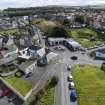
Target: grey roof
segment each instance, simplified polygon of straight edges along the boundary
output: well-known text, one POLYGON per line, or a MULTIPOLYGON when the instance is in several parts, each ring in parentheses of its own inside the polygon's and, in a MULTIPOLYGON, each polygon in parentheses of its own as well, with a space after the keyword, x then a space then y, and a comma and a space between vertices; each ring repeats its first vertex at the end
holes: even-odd
POLYGON ((48 41, 61 41, 62 39, 62 41, 66 39, 64 38, 48 38, 48 41))
POLYGON ((105 49, 101 49, 99 50, 95 51, 98 52, 105 54, 105 49))
POLYGON ((31 65, 36 62, 38 61, 33 60, 35 61, 26 61, 26 62, 21 64, 19 67, 19 69, 23 71, 31 65))

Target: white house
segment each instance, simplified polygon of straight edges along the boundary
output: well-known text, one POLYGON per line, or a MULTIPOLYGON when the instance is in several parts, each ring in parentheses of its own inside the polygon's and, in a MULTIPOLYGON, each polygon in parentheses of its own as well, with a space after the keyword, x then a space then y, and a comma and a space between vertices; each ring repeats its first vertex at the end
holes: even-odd
POLYGON ((54 61, 54 63, 57 59, 58 61, 58 54, 51 52, 47 54, 46 57, 47 62, 49 65, 49 63, 54 61))
POLYGON ((24 63, 23 63, 19 66, 19 70, 23 72, 23 73, 27 75, 27 74, 32 73, 33 73, 37 66, 37 61, 28 61, 24 63))
POLYGON ((29 47, 24 49, 20 51, 19 50, 19 54, 18 57, 24 59, 28 60, 29 59, 37 59, 43 57, 45 54, 45 48, 43 48, 36 46, 31 46, 29 47))

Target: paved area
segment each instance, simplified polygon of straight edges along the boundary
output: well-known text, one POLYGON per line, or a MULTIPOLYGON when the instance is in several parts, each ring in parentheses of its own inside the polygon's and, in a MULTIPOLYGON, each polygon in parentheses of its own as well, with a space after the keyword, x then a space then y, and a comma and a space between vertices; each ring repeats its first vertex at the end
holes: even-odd
POLYGON ((88 52, 85 53, 87 54, 82 54, 82 53, 81 51, 73 52, 69 51, 69 50, 65 48, 64 47, 65 51, 59 51, 51 50, 59 54, 62 59, 59 63, 62 64, 57 68, 56 66, 56 70, 59 71, 58 74, 59 78, 59 82, 56 88, 56 101, 55 105, 77 105, 77 102, 70 102, 70 92, 71 92, 68 88, 67 76, 71 74, 69 73, 71 72, 67 71, 67 65, 70 64, 72 66, 76 64, 90 64, 101 65, 103 61, 94 60, 87 55, 88 52), (76 60, 72 60, 71 57, 73 56, 77 56, 79 58, 76 60), (61 69, 60 71, 58 70, 61 69))

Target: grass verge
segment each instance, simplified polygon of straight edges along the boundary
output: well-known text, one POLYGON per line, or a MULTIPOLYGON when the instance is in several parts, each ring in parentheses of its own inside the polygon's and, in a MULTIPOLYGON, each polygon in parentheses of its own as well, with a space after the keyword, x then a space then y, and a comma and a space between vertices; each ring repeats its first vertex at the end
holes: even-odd
POLYGON ((81 66, 77 65, 73 67, 73 71, 72 73, 74 78, 74 82, 77 90, 78 96, 78 105, 105 105, 105 74, 101 69, 100 71, 100 67, 92 65, 87 65, 81 66))

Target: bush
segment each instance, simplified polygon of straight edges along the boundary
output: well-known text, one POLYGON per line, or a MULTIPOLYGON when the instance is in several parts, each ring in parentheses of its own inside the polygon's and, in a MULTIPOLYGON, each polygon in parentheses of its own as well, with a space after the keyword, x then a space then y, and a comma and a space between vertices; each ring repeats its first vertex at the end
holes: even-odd
POLYGON ((54 76, 53 76, 50 82, 51 87, 52 86, 56 86, 58 82, 58 77, 54 76))
POLYGON ((105 72, 105 61, 103 64, 102 62, 101 69, 101 70, 105 72))

